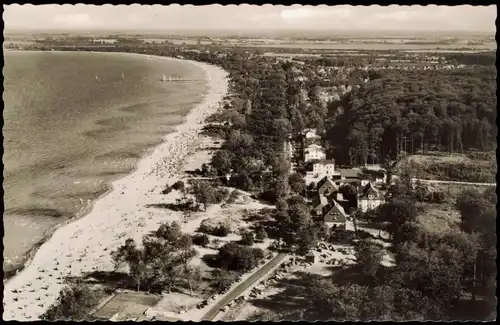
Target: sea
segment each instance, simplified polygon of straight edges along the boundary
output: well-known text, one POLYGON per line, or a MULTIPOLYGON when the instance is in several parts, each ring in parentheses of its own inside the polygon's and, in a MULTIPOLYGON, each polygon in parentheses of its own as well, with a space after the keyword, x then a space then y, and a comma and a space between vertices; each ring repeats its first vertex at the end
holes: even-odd
POLYGON ((203 69, 186 62, 166 60, 153 56, 108 53, 72 52, 4 52, 4 103, 3 120, 4 152, 3 157, 4 221, 4 271, 8 272, 21 267, 28 257, 47 237, 55 227, 73 218, 81 217, 87 212, 91 202, 106 193, 113 181, 133 171, 139 159, 155 146, 161 143, 163 137, 183 121, 185 115, 202 100, 209 89, 203 69), (191 79, 187 81, 161 82, 163 75, 174 78, 191 79))

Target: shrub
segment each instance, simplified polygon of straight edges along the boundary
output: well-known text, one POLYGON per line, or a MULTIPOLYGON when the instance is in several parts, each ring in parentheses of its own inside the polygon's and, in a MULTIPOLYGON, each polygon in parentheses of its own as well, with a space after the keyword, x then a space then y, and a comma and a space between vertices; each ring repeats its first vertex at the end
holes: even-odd
POLYGON ((241 193, 237 190, 233 190, 230 194, 229 197, 226 202, 228 204, 234 204, 238 198, 240 194, 241 193))
POLYGON ((242 234, 241 244, 249 246, 253 245, 255 241, 255 237, 253 232, 248 231, 242 234))
POLYGON ((260 248, 253 248, 252 251, 256 260, 258 261, 264 258, 264 251, 260 248))
POLYGON ((161 192, 161 194, 165 195, 169 194, 172 190, 172 187, 171 187, 167 185, 161 192))
POLYGON ((201 222, 201 223, 197 231, 207 234, 220 237, 224 237, 228 235, 230 232, 230 228, 228 225, 220 223, 215 226, 208 224, 209 221, 210 220, 206 219, 201 222))
POLYGON ((330 241, 333 242, 350 242, 356 239, 356 235, 354 232, 341 229, 336 229, 331 232, 330 237, 330 241))
POLYGON ((372 236, 369 232, 362 230, 358 229, 357 234, 359 238, 364 239, 371 238, 372 236))
POLYGON ((223 224, 219 224, 219 226, 215 228, 213 232, 212 231, 212 235, 220 237, 224 237, 228 235, 230 233, 230 229, 229 226, 223 224))
POLYGON ((256 249, 251 248, 246 246, 240 245, 234 242, 231 242, 226 244, 220 248, 217 258, 219 263, 221 267, 227 270, 242 271, 247 271, 251 269, 257 265, 259 261, 263 256, 262 250, 256 249))
POLYGON ((206 247, 209 243, 210 242, 209 237, 205 234, 195 234, 197 235, 193 235, 192 238, 193 244, 203 247, 206 247))
POLYGON ((435 203, 443 203, 445 200, 445 195, 443 191, 435 191, 430 194, 430 199, 429 197, 430 202, 435 203))
POLYGON ((278 199, 276 191, 272 190, 267 190, 269 191, 262 192, 259 196, 259 198, 263 200, 271 203, 275 203, 277 200, 278 199))
POLYGON ((222 202, 223 200, 227 198, 229 194, 229 190, 226 188, 217 188, 215 192, 215 202, 218 203, 222 202))
POLYGON ((175 190, 180 191, 184 189, 185 187, 185 185, 183 181, 179 180, 180 181, 175 182, 172 186, 171 188, 175 190))

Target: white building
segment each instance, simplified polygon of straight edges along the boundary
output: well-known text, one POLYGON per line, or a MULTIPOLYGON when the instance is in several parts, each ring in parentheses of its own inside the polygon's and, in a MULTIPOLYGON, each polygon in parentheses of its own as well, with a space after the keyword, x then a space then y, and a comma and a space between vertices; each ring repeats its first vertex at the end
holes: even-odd
POLYGON ((312 144, 305 148, 304 153, 304 161, 307 162, 314 160, 324 160, 326 159, 326 155, 325 151, 323 147, 315 144, 312 144))
POLYGON ((294 153, 294 149, 290 141, 285 141, 284 144, 284 152, 286 156, 287 154, 288 158, 290 158, 292 157, 294 153))
POLYGON ((358 199, 358 206, 361 210, 363 212, 374 209, 381 205, 385 203, 385 197, 369 182, 364 188, 361 194, 358 199))
POLYGON ((315 162, 313 165, 313 173, 316 177, 321 176, 332 176, 337 174, 339 174, 335 172, 335 161, 333 160, 320 160, 322 161, 315 162))

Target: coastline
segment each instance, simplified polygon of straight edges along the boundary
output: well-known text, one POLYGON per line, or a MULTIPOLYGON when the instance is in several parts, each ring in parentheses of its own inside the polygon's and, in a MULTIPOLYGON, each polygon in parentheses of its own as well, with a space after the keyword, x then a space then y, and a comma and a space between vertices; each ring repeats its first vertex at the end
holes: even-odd
MULTIPOLYGON (((4 261, 4 277, 3 282, 4 284, 19 272, 29 265, 40 247, 51 238, 55 231, 85 216, 91 211, 93 204, 107 195, 113 190, 112 184, 119 179, 134 172, 137 168, 138 160, 133 168, 126 173, 107 181, 105 189, 103 193, 93 199, 83 200, 86 201, 79 211, 75 212, 71 217, 63 220, 53 225, 49 228, 46 228, 39 240, 32 243, 28 250, 19 255, 21 258, 11 262, 10 260, 4 261)), ((76 53, 86 53, 111 55, 120 56, 134 56, 145 60, 145 54, 121 52, 102 52, 98 51, 94 52, 62 51, 19 50, 15 49, 4 49, 4 51, 14 53, 65 53, 69 54, 76 53)), ((165 136, 170 133, 175 133, 177 126, 186 122, 187 117, 197 104, 191 107, 189 111, 183 113, 182 119, 178 125, 173 126, 170 130, 165 132, 161 137, 161 143, 165 140, 165 136)), ((149 57, 153 57, 160 60, 169 61, 185 62, 190 65, 200 66, 194 61, 160 56, 146 55, 149 57)), ((158 145, 158 144, 144 150, 141 154, 138 161, 149 155, 158 145)), ((208 74, 204 71, 205 76, 208 74)), ((210 89, 207 86, 207 91, 210 89)))
MULTIPOLYGON (((172 211, 155 210, 144 207, 149 203, 156 203, 165 197, 159 193, 164 186, 175 181, 178 168, 183 164, 186 157, 197 148, 198 133, 207 117, 217 111, 219 104, 228 91, 228 73, 219 67, 196 61, 166 57, 147 55, 156 59, 183 61, 195 65, 204 70, 210 88, 201 103, 191 109, 174 131, 165 135, 161 144, 148 150, 129 174, 112 182, 109 189, 77 215, 48 231, 47 236, 30 251, 28 259, 16 274, 4 281, 4 319, 9 320, 36 320, 57 298, 65 277, 77 275, 94 270, 112 270, 113 266, 108 253, 122 243, 126 238, 132 237, 140 241, 143 233, 156 229, 158 225, 174 217, 172 211), (139 231, 132 225, 135 221, 140 221, 143 231, 139 231), (135 220, 129 220, 131 215, 136 215, 135 220)), ((108 53, 118 55, 131 55, 144 56, 144 54, 126 53, 108 53)))

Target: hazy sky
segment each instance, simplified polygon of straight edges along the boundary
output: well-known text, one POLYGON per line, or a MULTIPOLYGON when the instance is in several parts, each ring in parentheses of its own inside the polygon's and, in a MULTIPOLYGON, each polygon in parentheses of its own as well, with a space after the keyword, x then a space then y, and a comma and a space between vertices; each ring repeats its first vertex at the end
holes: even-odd
POLYGON ((270 29, 311 29, 309 28, 346 30, 353 29, 391 29, 414 30, 495 31, 496 6, 391 6, 387 7, 375 6, 280 6, 266 5, 262 6, 238 5, 181 6, 177 5, 162 6, 124 5, 117 6, 107 5, 102 6, 82 5, 4 5, 3 17, 6 29, 163 29, 253 29, 257 28, 270 29))

